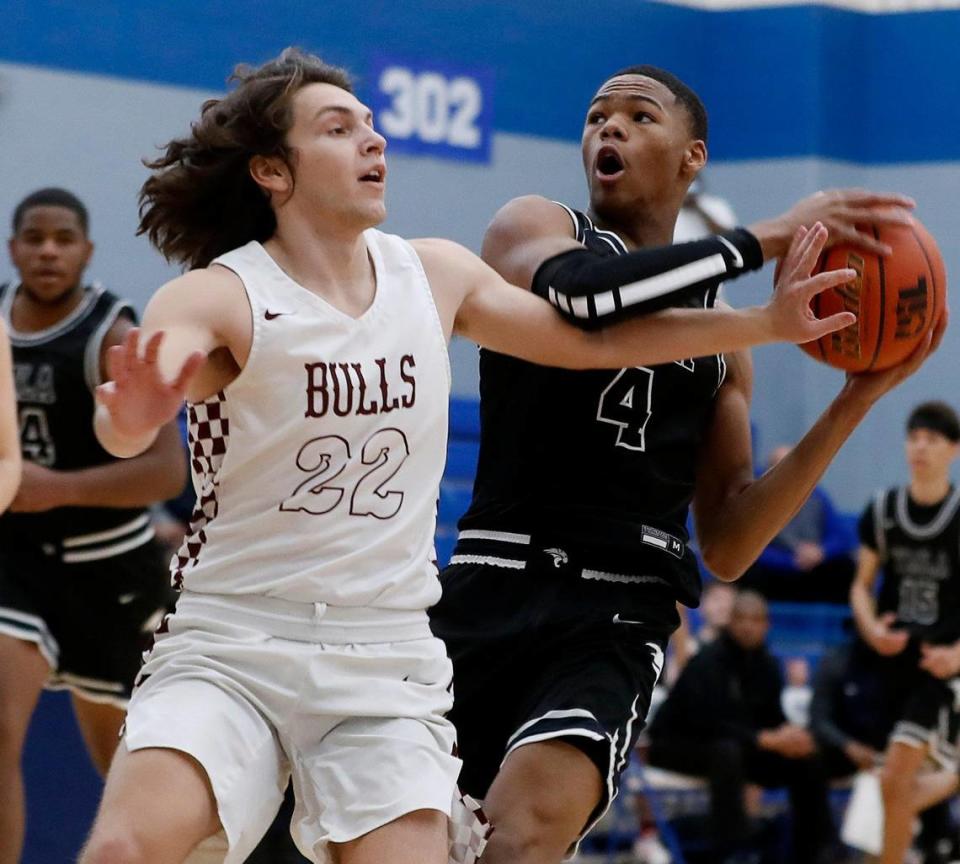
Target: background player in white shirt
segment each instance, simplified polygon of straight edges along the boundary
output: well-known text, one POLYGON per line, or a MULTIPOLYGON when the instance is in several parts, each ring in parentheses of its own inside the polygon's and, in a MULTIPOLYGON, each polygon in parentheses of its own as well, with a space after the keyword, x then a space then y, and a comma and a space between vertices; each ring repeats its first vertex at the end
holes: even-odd
POLYGON ((239 70, 240 86, 224 99, 209 103, 187 139, 171 142, 144 189, 143 227, 162 252, 197 269, 162 287, 146 309, 144 345, 136 332, 112 356, 113 381, 100 389, 99 439, 116 455, 138 454, 188 398, 191 410, 191 447, 200 511, 173 570, 184 591, 144 668, 82 862, 183 862, 197 844, 224 828, 229 844, 227 864, 242 860, 269 822, 291 770, 298 801, 293 830, 301 850, 318 861, 439 863, 448 857, 447 820, 459 761, 450 755, 450 666, 441 643, 429 634, 425 610, 440 595, 435 567, 428 567, 437 487, 443 463, 448 385, 443 342, 455 332, 502 352, 556 365, 578 367, 649 363, 779 339, 806 340, 850 323, 847 314, 818 322, 808 308, 811 294, 852 277, 849 270, 809 277, 827 233, 821 226, 798 230, 771 306, 745 311, 678 309, 588 334, 564 323, 548 303, 510 286, 467 250, 444 240, 405 241, 371 230, 384 219, 385 144, 343 73, 297 51, 257 69, 239 70))

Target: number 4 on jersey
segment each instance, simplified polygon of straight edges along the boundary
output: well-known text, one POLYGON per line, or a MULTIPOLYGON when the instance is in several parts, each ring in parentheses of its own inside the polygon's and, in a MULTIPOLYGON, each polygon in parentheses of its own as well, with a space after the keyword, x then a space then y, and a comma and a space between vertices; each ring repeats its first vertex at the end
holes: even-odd
POLYGON ((597 415, 597 421, 618 426, 616 446, 638 451, 646 450, 645 430, 652 414, 652 392, 654 371, 646 367, 633 367, 620 370, 600 396, 597 415))

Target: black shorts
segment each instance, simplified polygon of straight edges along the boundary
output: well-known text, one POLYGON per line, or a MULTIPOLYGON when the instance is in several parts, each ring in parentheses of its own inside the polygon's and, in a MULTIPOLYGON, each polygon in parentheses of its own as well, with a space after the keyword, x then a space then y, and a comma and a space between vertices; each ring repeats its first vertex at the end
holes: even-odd
POLYGON ((120 555, 82 563, 65 563, 30 544, 0 551, 0 633, 36 643, 52 670, 46 686, 50 689, 70 689, 87 700, 125 706, 145 651, 163 614, 172 608, 175 595, 169 585, 168 556, 159 544, 152 541, 120 555))
POLYGON ((960 732, 960 712, 957 705, 960 700, 960 677, 943 681, 922 670, 915 670, 909 682, 901 681, 903 697, 890 738, 890 742, 896 742, 927 750, 930 757, 942 767, 956 769, 958 765, 957 737, 960 732))
POLYGON ((443 597, 430 612, 434 633, 445 641, 454 669, 454 706, 449 716, 457 730, 459 752, 464 764, 459 783, 462 790, 482 801, 507 754, 525 744, 558 738, 578 748, 592 760, 604 781, 605 794, 587 827, 602 815, 616 793, 620 777, 645 722, 653 688, 661 672, 667 640, 679 621, 673 601, 661 599, 647 607, 640 622, 635 589, 629 601, 616 602, 623 587, 599 584, 555 572, 549 565, 538 570, 529 563, 523 571, 476 564, 451 565, 442 572, 443 597))

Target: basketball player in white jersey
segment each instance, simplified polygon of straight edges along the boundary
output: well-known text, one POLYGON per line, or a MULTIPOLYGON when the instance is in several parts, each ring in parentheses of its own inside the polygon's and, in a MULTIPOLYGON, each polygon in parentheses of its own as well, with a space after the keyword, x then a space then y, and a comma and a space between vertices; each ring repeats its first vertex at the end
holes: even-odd
POLYGON ((0 321, 0 513, 4 512, 13 500, 20 482, 21 470, 21 456, 13 381, 11 351, 8 333, 4 324, 0 321))
POLYGON ((771 306, 740 312, 680 308, 588 334, 569 325, 543 300, 511 287, 470 252, 443 240, 405 241, 372 229, 384 219, 385 144, 343 73, 310 56, 291 50, 259 69, 238 69, 239 88, 207 106, 188 137, 170 143, 143 190, 142 228, 165 254, 197 268, 160 289, 146 309, 142 345, 136 332, 112 355, 112 381, 99 390, 98 437, 112 453, 131 456, 146 448, 187 397, 198 511, 171 570, 182 593, 143 667, 83 864, 179 864, 206 838, 224 830, 227 864, 243 861, 269 825, 291 773, 297 802, 291 831, 310 860, 358 864, 431 864, 470 859, 471 834, 447 836, 459 764, 449 721, 451 669, 443 644, 431 635, 425 610, 440 597, 432 544, 435 503, 445 453, 449 375, 446 343, 454 331, 503 352, 554 365, 615 367, 662 361, 780 338, 802 341, 851 323, 852 315, 817 321, 808 310, 812 294, 852 277, 848 270, 809 277, 827 233, 820 226, 798 231, 771 306))

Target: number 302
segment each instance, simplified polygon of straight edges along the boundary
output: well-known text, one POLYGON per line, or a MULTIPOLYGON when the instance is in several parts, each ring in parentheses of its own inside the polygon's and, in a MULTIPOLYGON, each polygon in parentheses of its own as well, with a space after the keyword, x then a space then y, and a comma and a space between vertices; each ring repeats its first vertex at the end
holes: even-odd
POLYGON ((482 90, 473 78, 462 76, 449 79, 436 72, 415 73, 405 67, 391 66, 381 72, 378 88, 392 99, 390 107, 380 115, 380 124, 387 136, 402 139, 418 138, 424 142, 468 149, 480 148, 482 137, 477 121, 482 109, 482 90))

